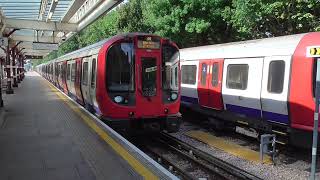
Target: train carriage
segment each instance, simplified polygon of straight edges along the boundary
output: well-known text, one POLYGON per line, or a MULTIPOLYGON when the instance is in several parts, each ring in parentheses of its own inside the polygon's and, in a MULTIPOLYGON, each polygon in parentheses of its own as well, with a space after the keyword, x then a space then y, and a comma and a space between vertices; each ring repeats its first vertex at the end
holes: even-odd
POLYGON ((114 127, 121 129, 130 129, 138 127, 148 127, 158 129, 166 129, 170 131, 178 131, 181 119, 179 111, 180 105, 180 62, 179 49, 172 41, 155 35, 139 33, 130 33, 115 36, 79 50, 72 52, 40 66, 37 68, 45 78, 48 70, 41 68, 53 65, 55 74, 54 84, 69 96, 79 103, 114 127))
POLYGON ((237 131, 244 133, 251 136, 257 136, 263 133, 274 133, 277 135, 278 143, 286 144, 288 143, 299 146, 306 147, 310 145, 312 141, 312 132, 315 102, 314 101, 315 75, 316 59, 312 58, 306 57, 306 51, 308 46, 320 45, 320 33, 310 33, 271 38, 215 45, 181 49, 182 93, 182 105, 205 114, 209 116, 213 123, 220 127, 231 126, 237 131))

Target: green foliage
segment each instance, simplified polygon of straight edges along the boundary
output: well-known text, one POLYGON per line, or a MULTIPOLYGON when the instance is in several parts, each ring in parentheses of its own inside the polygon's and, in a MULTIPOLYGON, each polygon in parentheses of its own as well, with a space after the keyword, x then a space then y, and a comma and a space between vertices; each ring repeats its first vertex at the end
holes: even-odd
POLYGON ((113 11, 102 17, 64 43, 60 45, 59 50, 51 53, 42 60, 37 61, 37 63, 42 63, 75 50, 81 48, 123 32, 141 32, 154 33, 172 40, 178 43, 180 48, 235 41, 253 39, 315 31, 320 31, 320 3, 315 0, 130 0, 129 2, 117 8, 113 11))

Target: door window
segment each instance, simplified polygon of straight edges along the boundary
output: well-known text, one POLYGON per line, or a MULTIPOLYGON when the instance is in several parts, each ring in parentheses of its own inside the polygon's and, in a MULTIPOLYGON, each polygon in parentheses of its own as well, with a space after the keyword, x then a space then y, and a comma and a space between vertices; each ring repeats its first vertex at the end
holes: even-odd
POLYGON ((274 61, 271 61, 269 65, 268 83, 267 88, 269 93, 275 93, 279 94, 282 93, 283 89, 284 78, 285 66, 285 62, 282 60, 278 60, 274 61))
POLYGON ((197 66, 195 65, 183 65, 181 66, 182 78, 182 84, 188 84, 192 85, 196 84, 196 76, 197 66))
POLYGON ((95 87, 96 77, 96 60, 97 59, 93 58, 92 63, 92 70, 91 83, 91 87, 94 88, 95 87))
POLYGON ((206 85, 207 71, 208 67, 207 69, 207 64, 205 63, 202 64, 201 73, 201 85, 205 86, 206 85))
POLYGON ((70 72, 71 68, 69 63, 67 66, 67 80, 70 80, 70 72))
POLYGON ((219 67, 218 63, 214 63, 212 67, 212 78, 211 82, 213 87, 219 86, 218 85, 219 78, 218 80, 219 67))
POLYGON ((82 81, 82 84, 86 86, 88 85, 88 62, 84 62, 83 65, 82 81))
POLYGON ((142 90, 143 96, 154 96, 156 95, 156 91, 157 73, 157 69, 156 58, 147 57, 143 57, 141 58, 142 68, 142 90))
POLYGON ((76 67, 76 63, 73 63, 71 66, 71 81, 74 82, 75 81, 76 67))
POLYGON ((227 88, 231 89, 235 89, 244 90, 247 88, 248 74, 249 66, 246 64, 232 64, 227 66, 227 88))

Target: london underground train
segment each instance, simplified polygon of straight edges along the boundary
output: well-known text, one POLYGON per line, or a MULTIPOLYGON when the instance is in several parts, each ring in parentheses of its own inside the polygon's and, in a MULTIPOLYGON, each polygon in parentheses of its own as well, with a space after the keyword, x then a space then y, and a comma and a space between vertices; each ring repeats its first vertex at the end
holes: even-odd
POLYGON ((314 120, 315 96, 316 58, 307 57, 307 46, 320 46, 320 33, 316 32, 310 33, 254 40, 232 43, 213 45, 182 49, 180 50, 182 82, 181 87, 181 106, 206 114, 213 124, 221 128, 230 127, 237 132, 251 136, 256 137, 264 133, 269 133, 276 134, 278 143, 285 144, 289 144, 302 147, 309 147, 312 142, 312 133, 314 120))
POLYGON ((148 127, 160 129, 166 129, 169 131, 178 131, 181 119, 179 111, 180 105, 180 71, 179 50, 175 43, 167 39, 155 35, 138 33, 129 33, 116 36, 70 53, 37 67, 38 72, 66 94, 90 111, 95 114, 116 129, 124 129, 128 130, 148 127))

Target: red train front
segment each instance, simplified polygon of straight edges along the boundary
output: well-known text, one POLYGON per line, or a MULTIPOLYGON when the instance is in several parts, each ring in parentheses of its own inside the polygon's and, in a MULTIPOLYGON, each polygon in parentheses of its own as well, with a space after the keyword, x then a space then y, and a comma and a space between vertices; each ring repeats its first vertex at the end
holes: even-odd
POLYGON ((116 36, 70 53, 56 59, 46 64, 38 66, 38 70, 45 77, 69 96, 112 126, 121 129, 132 129, 132 127, 150 127, 158 129, 166 129, 170 131, 178 131, 181 119, 179 111, 180 103, 180 59, 178 47, 174 43, 167 39, 154 35, 138 33, 131 33, 116 36))
POLYGON ((179 108, 180 104, 179 51, 176 45, 168 40, 152 35, 144 35, 131 34, 124 36, 118 36, 107 42, 101 49, 98 57, 97 94, 97 103, 101 112, 102 118, 113 124, 113 126, 124 127, 134 125, 153 125, 160 124, 164 125, 171 130, 178 129, 180 118, 179 108))

